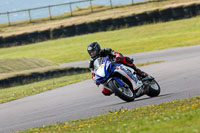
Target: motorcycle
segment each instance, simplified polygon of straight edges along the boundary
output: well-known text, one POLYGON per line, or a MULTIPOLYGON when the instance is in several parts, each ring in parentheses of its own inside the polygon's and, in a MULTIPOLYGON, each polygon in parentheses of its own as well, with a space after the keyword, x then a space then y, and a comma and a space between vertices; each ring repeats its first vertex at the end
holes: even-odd
POLYGON ((138 76, 134 69, 125 65, 119 63, 113 62, 107 57, 98 57, 94 62, 94 66, 95 80, 97 84, 101 84, 107 89, 114 93, 117 96, 123 100, 129 102, 134 101, 134 99, 139 97, 145 94, 151 97, 159 96, 160 92, 160 87, 156 80, 151 76, 149 75, 144 78, 142 78, 138 76))

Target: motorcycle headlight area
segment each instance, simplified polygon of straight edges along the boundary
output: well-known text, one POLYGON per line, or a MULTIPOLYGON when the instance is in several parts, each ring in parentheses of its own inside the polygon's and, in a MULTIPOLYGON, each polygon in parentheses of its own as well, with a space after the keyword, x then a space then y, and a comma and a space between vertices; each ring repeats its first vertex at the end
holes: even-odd
POLYGON ((101 77, 105 77, 104 64, 103 64, 97 69, 96 74, 101 77))

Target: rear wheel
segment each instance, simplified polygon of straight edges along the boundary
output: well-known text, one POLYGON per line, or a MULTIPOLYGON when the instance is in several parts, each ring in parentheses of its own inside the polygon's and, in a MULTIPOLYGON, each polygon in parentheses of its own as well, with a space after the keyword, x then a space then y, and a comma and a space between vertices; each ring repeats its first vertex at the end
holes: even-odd
POLYGON ((151 97, 154 97, 159 95, 160 93, 160 87, 158 83, 154 80, 152 80, 149 84, 149 88, 147 90, 147 95, 151 97))
POLYGON ((123 100, 129 102, 134 101, 136 94, 135 96, 135 91, 133 90, 131 86, 128 85, 128 84, 121 80, 121 82, 122 82, 126 85, 123 87, 121 87, 117 81, 113 80, 112 79, 109 83, 110 88, 112 88, 112 90, 115 94, 116 95, 123 100))

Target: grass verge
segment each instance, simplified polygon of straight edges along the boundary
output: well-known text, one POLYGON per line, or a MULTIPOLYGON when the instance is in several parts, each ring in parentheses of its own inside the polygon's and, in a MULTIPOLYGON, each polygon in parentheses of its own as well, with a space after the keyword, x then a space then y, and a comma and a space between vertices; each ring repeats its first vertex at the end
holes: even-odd
POLYGON ((87 68, 81 68, 65 67, 61 66, 56 63, 42 59, 32 58, 19 58, 15 59, 0 59, 0 89, 8 88, 9 87, 31 83, 38 81, 64 76, 69 75, 74 75, 78 73, 80 74, 81 73, 89 72, 89 69, 87 68))
POLYGON ((2 74, 0 76, 0 89, 4 89, 15 86, 22 85, 39 81, 46 80, 48 79, 61 77, 69 75, 74 75, 89 72, 89 69, 87 68, 81 68, 65 67, 57 66, 55 67, 47 67, 39 69, 27 70, 28 71, 17 72, 2 74))
POLYGON ((101 44, 102 48, 109 47, 124 54, 127 54, 141 52, 156 50, 171 48, 177 47, 194 45, 199 44, 200 40, 200 16, 189 19, 187 19, 176 21, 172 21, 164 23, 151 24, 118 30, 85 35, 66 38, 54 40, 28 45, 0 49, 0 59, 7 58, 20 58, 24 57, 31 58, 41 58, 53 61, 53 62, 62 63, 90 59, 86 49, 87 45, 93 41, 97 41, 101 44))
POLYGON ((17 58, 15 59, 0 59, 0 74, 15 72, 25 71, 26 70, 37 69, 47 67, 53 66, 57 66, 59 65, 53 62, 42 59, 32 58, 17 58))
POLYGON ((138 64, 135 65, 138 67, 139 67, 153 64, 165 62, 166 61, 162 60, 160 61, 149 62, 138 64))
POLYGON ((174 132, 189 133, 200 133, 200 97, 195 97, 193 98, 187 99, 169 102, 167 103, 163 103, 159 105, 150 105, 143 107, 138 107, 133 109, 127 110, 126 109, 113 112, 109 112, 108 114, 92 117, 92 118, 73 121, 66 122, 48 126, 44 126, 40 128, 35 128, 24 131, 23 133, 36 132, 58 132, 67 133, 71 132, 76 133, 82 132, 93 133, 100 133, 104 132, 109 133, 117 132, 124 133, 139 133, 137 132, 144 133, 170 133, 174 132))

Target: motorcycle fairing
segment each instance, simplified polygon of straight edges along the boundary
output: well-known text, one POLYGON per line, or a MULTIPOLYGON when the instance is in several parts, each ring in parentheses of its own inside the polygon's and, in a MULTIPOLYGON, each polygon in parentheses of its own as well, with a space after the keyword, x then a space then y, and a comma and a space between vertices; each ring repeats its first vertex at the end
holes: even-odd
MULTIPOLYGON (((94 63, 96 67, 95 68, 94 70, 95 74, 95 79, 97 83, 99 83, 103 84, 107 81, 111 74, 116 72, 119 73, 125 77, 130 81, 132 85, 134 90, 142 86, 142 82, 138 80, 136 75, 133 73, 135 72, 134 69, 132 69, 122 64, 116 63, 111 62, 108 57, 102 57, 104 58, 100 58, 96 59, 94 63)), ((119 80, 115 78, 111 77, 115 80, 121 85, 119 86, 123 86, 123 84, 119 78, 119 80)))
POLYGON ((97 67, 99 68, 94 69, 95 77, 96 82, 99 83, 104 84, 104 83, 108 78, 110 75, 111 74, 113 73, 117 66, 121 65, 117 63, 112 63, 111 60, 110 62, 108 57, 106 57, 102 60, 99 59, 99 63, 100 64, 97 64, 98 62, 98 61, 94 63, 97 63, 95 64, 100 66, 97 67))
POLYGON ((132 69, 122 64, 118 67, 120 68, 118 68, 114 71, 117 72, 124 76, 125 77, 130 81, 131 81, 132 86, 134 90, 135 90, 142 86, 142 82, 139 80, 138 79, 136 75, 133 73, 135 72, 134 69, 132 69))

